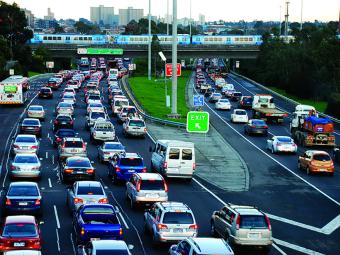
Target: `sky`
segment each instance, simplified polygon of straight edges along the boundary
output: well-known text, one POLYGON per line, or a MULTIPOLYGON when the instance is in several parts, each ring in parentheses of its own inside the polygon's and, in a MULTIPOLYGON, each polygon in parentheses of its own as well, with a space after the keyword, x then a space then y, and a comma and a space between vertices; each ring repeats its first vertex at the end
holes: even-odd
MULTIPOLYGON (((207 21, 223 20, 228 21, 236 21, 243 20, 248 21, 259 20, 268 21, 273 20, 277 21, 284 18, 285 4, 285 0, 192 0, 192 18, 197 21, 199 14, 205 15, 207 21)), ((108 6, 113 6, 115 9, 115 14, 118 14, 118 9, 123 9, 129 7, 144 9, 144 16, 148 11, 148 0, 54 0, 5 0, 5 2, 11 3, 16 2, 22 8, 30 9, 36 17, 43 18, 47 13, 47 8, 50 7, 52 12, 54 12, 56 19, 63 19, 72 18, 77 20, 81 17, 90 19, 90 6, 97 6, 101 5, 108 6)), ((314 0, 290 0, 289 9, 290 21, 300 21, 301 15, 301 2, 303 1, 303 21, 312 21, 317 20, 322 21, 339 20, 340 0, 326 0, 320 1, 314 0)), ((165 17, 167 10, 167 1, 169 1, 170 8, 169 13, 172 14, 172 0, 151 0, 151 15, 165 17)), ((177 0, 178 10, 178 18, 190 17, 190 0, 177 0)))

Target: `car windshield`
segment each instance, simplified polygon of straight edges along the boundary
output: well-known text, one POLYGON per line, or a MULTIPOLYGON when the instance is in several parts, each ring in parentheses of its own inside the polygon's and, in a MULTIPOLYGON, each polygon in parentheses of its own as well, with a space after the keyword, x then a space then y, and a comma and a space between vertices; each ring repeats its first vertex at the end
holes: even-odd
POLYGON ((165 189, 164 184, 162 180, 155 180, 149 179, 151 180, 142 180, 141 185, 141 190, 163 190, 165 189))
POLYGON ((66 141, 64 145, 66 146, 64 147, 78 148, 82 148, 83 146, 83 142, 81 141, 66 141))
POLYGON ((10 188, 7 194, 9 196, 38 196, 39 194, 37 189, 36 186, 30 185, 26 185, 18 186, 12 185, 14 186, 10 186, 10 188))
POLYGON ((220 96, 220 94, 218 93, 214 93, 213 96, 220 96))
POLYGON ((47 93, 51 91, 50 89, 42 89, 39 91, 46 93, 47 91, 47 93))
POLYGON ((145 125, 144 121, 135 120, 131 120, 129 123, 129 126, 134 127, 144 127, 145 125))
POLYGON ((89 106, 90 108, 95 107, 103 107, 103 105, 101 104, 95 103, 91 103, 89 106))
POLYGON ((50 80, 50 81, 47 82, 51 84, 56 84, 56 81, 54 81, 50 80))
POLYGON ((236 111, 235 114, 238 115, 245 115, 248 114, 244 111, 236 111))
POLYGON ((103 118, 105 119, 105 113, 101 112, 93 112, 91 115, 91 117, 92 119, 103 118))
POLYGON ((87 98, 89 98, 89 100, 100 100, 100 96, 96 95, 91 95, 87 98))
POLYGON ((74 100, 75 99, 73 95, 65 95, 64 94, 63 99, 73 99, 74 100))
POLYGON ((235 93, 232 95, 237 96, 242 96, 242 93, 237 92, 239 93, 235 93))
POLYGON ((123 108, 123 112, 126 113, 136 113, 136 109, 134 108, 123 108))
POLYGON ((264 216, 262 215, 241 215, 240 226, 240 228, 244 228, 261 229, 268 228, 268 225, 264 216))
POLYGON ((3 231, 3 235, 1 236, 10 237, 33 237, 37 236, 37 230, 35 225, 31 223, 15 223, 13 224, 6 224, 3 231))
POLYGON ((31 106, 31 108, 30 106, 28 110, 31 111, 42 111, 43 109, 43 107, 39 106, 31 106))
POLYGON ((69 81, 68 84, 71 85, 77 85, 79 83, 76 81, 69 81))
POLYGON ((252 123, 253 125, 258 126, 266 126, 266 125, 265 121, 261 120, 253 120, 252 123))
POLYGON ((323 154, 315 154, 313 157, 314 160, 321 161, 330 161, 331 159, 329 155, 323 154))
POLYGON ((19 136, 18 138, 17 136, 15 143, 34 143, 36 142, 36 138, 34 137, 27 137, 19 136))
POLYGON ((31 120, 26 119, 23 121, 23 125, 27 125, 38 126, 39 125, 39 121, 34 119, 29 119, 31 120))
POLYGON ((253 99, 254 98, 248 97, 246 97, 241 100, 248 103, 252 103, 253 99))
POLYGON ((75 167, 75 168, 79 167, 90 168, 91 166, 91 165, 90 161, 81 159, 77 160, 69 160, 67 163, 67 167, 75 167))
POLYGON ((119 144, 105 144, 104 148, 108 150, 124 150, 124 149, 123 145, 119 144))
POLYGON ((71 116, 67 116, 63 115, 64 116, 58 116, 57 119, 59 121, 71 121, 72 120, 71 116))
POLYGON ((92 186, 88 185, 90 186, 78 186, 77 194, 80 195, 104 195, 103 189, 99 186, 92 186))
POLYGON ((63 108, 63 107, 67 108, 71 108, 73 106, 71 104, 67 103, 60 103, 58 106, 58 107, 63 108))
POLYGON ((21 164, 26 163, 35 164, 33 163, 38 163, 38 158, 34 155, 30 156, 32 155, 17 155, 15 158, 14 163, 21 163, 21 164))
POLYGON ((70 130, 58 130, 57 135, 57 136, 62 137, 74 137, 76 135, 74 131, 70 130))
POLYGON ((90 206, 85 208, 82 213, 85 215, 98 214, 102 214, 115 215, 115 211, 110 207, 104 206, 106 207, 94 207, 90 206))
POLYGON ((229 103, 229 100, 227 99, 220 99, 219 102, 225 103, 229 103))
POLYGON ((187 212, 168 212, 164 214, 163 221, 164 224, 193 224, 194 221, 193 220, 192 214, 187 212))
POLYGON ((129 104, 128 101, 122 100, 116 100, 114 104, 116 106, 125 106, 129 104))
POLYGON ((121 166, 143 166, 143 160, 140 158, 121 158, 120 163, 121 166))
POLYGON ((288 137, 278 137, 277 140, 282 143, 291 143, 292 141, 292 139, 288 137))

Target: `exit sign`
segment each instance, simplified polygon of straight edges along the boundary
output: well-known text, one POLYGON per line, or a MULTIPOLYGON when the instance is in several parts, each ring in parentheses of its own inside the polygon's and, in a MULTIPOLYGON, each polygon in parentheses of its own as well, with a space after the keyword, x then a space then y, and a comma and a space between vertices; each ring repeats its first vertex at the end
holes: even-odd
POLYGON ((208 112, 204 112, 190 111, 187 115, 187 132, 192 133, 207 133, 209 130, 209 114, 208 112))
MULTIPOLYGON (((172 64, 168 63, 170 64, 166 64, 166 69, 165 67, 166 71, 166 76, 168 77, 172 76, 172 64)), ((181 64, 177 63, 177 76, 181 76, 181 64)))

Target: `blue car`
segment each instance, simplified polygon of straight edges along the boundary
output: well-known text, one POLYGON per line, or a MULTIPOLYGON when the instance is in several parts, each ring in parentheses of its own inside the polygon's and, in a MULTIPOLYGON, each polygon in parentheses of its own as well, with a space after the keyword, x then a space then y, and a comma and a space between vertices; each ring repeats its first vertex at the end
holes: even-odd
POLYGON ((20 214, 25 214, 41 216, 42 214, 42 197, 37 183, 33 182, 12 182, 9 187, 4 199, 3 198, 4 203, 4 207, 3 214, 7 215, 20 214))
POLYGON ((76 237, 77 244, 85 244, 91 241, 96 240, 122 240, 123 236, 122 228, 117 217, 115 210, 113 206, 109 204, 88 204, 84 205, 81 205, 78 209, 74 214, 73 219, 73 225, 76 237))
POLYGON ((139 154, 135 153, 124 153, 116 156, 110 160, 109 159, 108 171, 108 175, 110 179, 112 179, 115 184, 116 184, 120 181, 128 181, 130 178, 134 173, 138 173, 147 172, 147 169, 144 163, 143 159, 139 154))

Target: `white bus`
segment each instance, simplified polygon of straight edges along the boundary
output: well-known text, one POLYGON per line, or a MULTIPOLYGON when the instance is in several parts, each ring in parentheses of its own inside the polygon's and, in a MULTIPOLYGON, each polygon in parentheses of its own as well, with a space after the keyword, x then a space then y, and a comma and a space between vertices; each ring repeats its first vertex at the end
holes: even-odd
POLYGON ((24 104, 27 98, 27 94, 24 92, 24 88, 29 87, 29 83, 28 78, 24 77, 20 75, 14 75, 16 76, 11 76, 4 80, 0 82, 0 104, 16 104, 20 105, 24 104))

